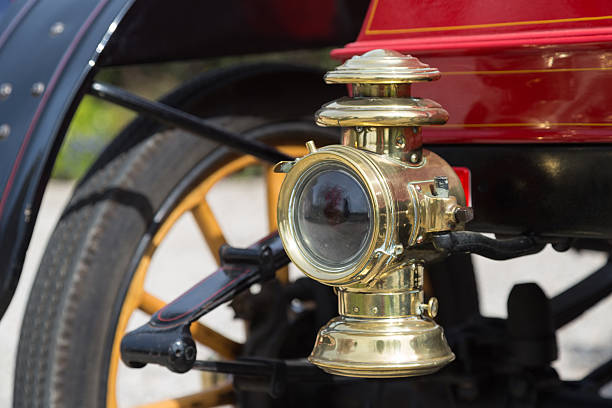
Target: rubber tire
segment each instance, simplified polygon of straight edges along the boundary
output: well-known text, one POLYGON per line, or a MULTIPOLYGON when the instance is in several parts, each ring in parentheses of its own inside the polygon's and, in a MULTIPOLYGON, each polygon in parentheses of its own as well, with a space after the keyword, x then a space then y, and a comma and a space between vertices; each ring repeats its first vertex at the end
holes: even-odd
MULTIPOLYGON (((32 288, 23 323, 17 357, 14 393, 14 406, 31 408, 44 407, 106 407, 106 377, 116 322, 123 299, 119 294, 124 292, 130 279, 125 279, 137 247, 155 213, 164 200, 191 169, 204 160, 211 160, 210 170, 216 168, 209 156, 227 156, 228 152, 201 138, 178 130, 168 130, 152 136, 110 162, 78 186, 51 237, 32 288)), ((230 123, 233 131, 245 131, 261 124, 261 120, 250 118, 234 118, 224 124, 230 123)))

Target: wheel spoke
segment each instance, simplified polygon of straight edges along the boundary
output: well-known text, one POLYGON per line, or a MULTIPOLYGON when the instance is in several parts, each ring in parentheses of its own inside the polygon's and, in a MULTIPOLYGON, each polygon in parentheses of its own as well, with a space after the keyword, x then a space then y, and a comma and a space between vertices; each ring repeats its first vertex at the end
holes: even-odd
MULTIPOLYGON (((277 220, 277 208, 278 198, 281 186, 285 176, 286 175, 273 172, 273 166, 265 166, 266 199, 267 205, 269 232, 271 232, 278 229, 277 220)), ((304 146, 279 146, 279 150, 286 154, 296 157, 300 157, 308 153, 304 146)), ((276 271, 276 276, 279 281, 286 284, 289 280, 288 271, 288 265, 276 271)))
POLYGON ((274 173, 272 166, 266 166, 266 195, 267 199, 268 221, 270 231, 273 231, 277 229, 277 213, 276 215, 278 197, 281 185, 284 178, 284 174, 274 173))
MULTIPOLYGON (((266 166, 265 169, 266 195, 269 230, 271 232, 277 230, 277 203, 281 185, 284 178, 284 174, 274 173, 273 166, 266 166)), ((288 267, 286 266, 276 271, 276 276, 279 281, 283 283, 288 283, 288 267)))
POLYGON ((151 247, 148 252, 143 256, 139 265, 135 272, 129 287, 119 318, 116 329, 108 375, 107 398, 107 408, 117 408, 116 393, 117 373, 119 361, 120 349, 121 340, 127 326, 129 320, 135 309, 138 308, 144 289, 144 282, 148 268, 150 264, 153 251, 151 247))
MULTIPOLYGON (((233 359, 241 352, 242 345, 230 339, 210 328, 198 322, 193 322, 190 328, 193 338, 197 341, 213 350, 224 358, 233 359)), ((158 311, 166 305, 164 301, 147 292, 143 292, 139 305, 139 309, 150 315, 158 311)))
POLYGON ((182 397, 139 406, 138 408, 203 408, 231 404, 235 402, 235 396, 233 388, 231 384, 224 384, 209 390, 182 397))
POLYGON ((197 206, 192 209, 193 215, 208 245, 210 250, 218 265, 220 265, 219 250, 222 245, 226 243, 226 240, 212 210, 206 201, 202 200, 197 206))

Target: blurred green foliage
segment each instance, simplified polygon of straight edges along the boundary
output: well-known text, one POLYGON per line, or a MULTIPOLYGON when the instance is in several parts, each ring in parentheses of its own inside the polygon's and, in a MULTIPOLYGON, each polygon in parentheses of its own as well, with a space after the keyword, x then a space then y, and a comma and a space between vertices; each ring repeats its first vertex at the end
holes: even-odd
MULTIPOLYGON (((319 50, 304 50, 279 53, 226 57, 204 61, 176 62, 169 63, 107 68, 101 70, 96 76, 96 80, 116 85, 148 98, 156 99, 169 92, 183 82, 206 71, 240 64, 258 62, 289 62, 294 64, 313 65, 328 69, 338 64, 329 57, 329 48, 319 50)), ((53 170, 52 177, 67 179, 77 179, 81 177, 104 148, 135 116, 132 112, 87 95, 79 106, 71 123, 53 170)))
POLYGON ((120 131, 122 127, 134 117, 132 113, 108 104, 91 96, 86 96, 79 106, 74 117, 59 154, 53 170, 52 177, 66 179, 76 179, 82 176, 108 142, 120 131))

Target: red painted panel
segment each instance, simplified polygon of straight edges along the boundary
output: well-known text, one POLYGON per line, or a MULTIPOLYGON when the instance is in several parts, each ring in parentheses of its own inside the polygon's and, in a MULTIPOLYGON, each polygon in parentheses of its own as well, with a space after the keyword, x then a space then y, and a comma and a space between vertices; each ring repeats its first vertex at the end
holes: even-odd
POLYGON ((453 167, 453 169, 459 178, 463 188, 465 196, 467 206, 470 207, 472 206, 471 191, 472 186, 471 185, 471 172, 468 168, 464 167, 453 167))
POLYGON ((414 55, 442 72, 442 80, 433 83, 415 86, 414 95, 433 99, 442 104, 450 113, 449 125, 424 129, 423 136, 427 143, 612 142, 612 0, 585 0, 511 0, 501 1, 473 0, 431 0, 427 1, 373 0, 358 41, 332 53, 335 57, 344 58, 376 48, 387 48, 414 55))
POLYGON ((443 73, 442 79, 434 83, 415 86, 413 94, 425 96, 441 103, 450 112, 450 120, 446 126, 426 129, 423 133, 427 141, 440 143, 465 141, 480 142, 565 142, 606 142, 612 139, 612 72, 612 54, 603 49, 556 48, 538 49, 538 53, 511 52, 498 52, 491 55, 465 56, 422 56, 423 60, 440 69, 443 73))
POLYGON ((513 33, 536 30, 554 30, 572 28, 610 27, 612 23, 612 3, 608 0, 508 0, 502 1, 480 0, 403 0, 373 0, 359 40, 368 40, 378 36, 409 37, 421 37, 444 36, 450 33, 482 35, 497 33, 513 33))

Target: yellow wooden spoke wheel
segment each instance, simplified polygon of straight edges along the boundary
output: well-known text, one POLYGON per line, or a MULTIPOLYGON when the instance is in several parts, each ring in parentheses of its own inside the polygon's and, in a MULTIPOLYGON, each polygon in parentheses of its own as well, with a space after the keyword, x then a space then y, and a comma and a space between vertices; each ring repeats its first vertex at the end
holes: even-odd
MULTIPOLYGON (((119 345, 131 317, 138 310, 149 315, 163 307, 165 301, 179 294, 154 293, 145 289, 145 279, 158 249, 175 223, 185 214, 191 213, 207 246, 218 262, 218 249, 227 239, 206 198, 208 192, 220 181, 250 166, 263 166, 267 213, 251 215, 267 219, 269 230, 276 229, 276 199, 283 176, 272 173, 271 166, 250 156, 236 154, 193 135, 178 130, 170 130, 154 135, 117 158, 89 177, 78 186, 50 241, 33 288, 23 329, 18 358, 16 402, 27 401, 24 406, 59 405, 118 408, 118 373, 120 365, 119 345)), ((236 401, 232 384, 223 381, 192 394, 141 405, 148 407, 209 407, 232 404, 236 401)), ((232 359, 241 353, 242 345, 199 321, 190 326, 194 340, 224 359, 232 359)), ((305 154, 304 141, 314 136, 303 131, 311 125, 298 124, 296 132, 276 130, 268 139, 263 131, 261 139, 291 155, 298 156, 305 154)), ((318 132, 319 144, 335 142, 328 132, 318 132)), ((282 283, 288 280, 286 269, 278 271, 277 276, 282 283)), ((248 121, 236 121, 240 131, 248 130, 248 121)), ((176 375, 164 369, 163 375, 176 375)))
MULTIPOLYGON (((178 219, 186 213, 191 212, 209 249, 219 265, 219 249, 227 241, 217 219, 206 199, 207 194, 216 183, 250 166, 260 165, 264 168, 269 230, 276 230, 276 203, 283 175, 272 172, 272 166, 263 164, 251 156, 243 156, 232 159, 215 170, 184 197, 163 223, 153 238, 145 256, 140 260, 124 302, 116 329, 109 371, 107 393, 107 408, 117 408, 116 393, 117 371, 120 357, 119 352, 120 343, 130 317, 137 308, 150 315, 165 306, 164 302, 153 294, 144 290, 144 282, 151 260, 159 246, 178 219)), ((193 407, 212 407, 234 402, 232 384, 222 384, 211 389, 195 394, 140 406, 152 408, 193 407)), ((199 322, 196 322, 190 327, 194 340, 209 348, 225 359, 233 359, 241 352, 241 345, 199 322)), ((290 155, 298 157, 306 153, 304 145, 280 145, 276 147, 290 155)), ((277 273, 279 279, 286 282, 288 278, 287 267, 277 273)))

